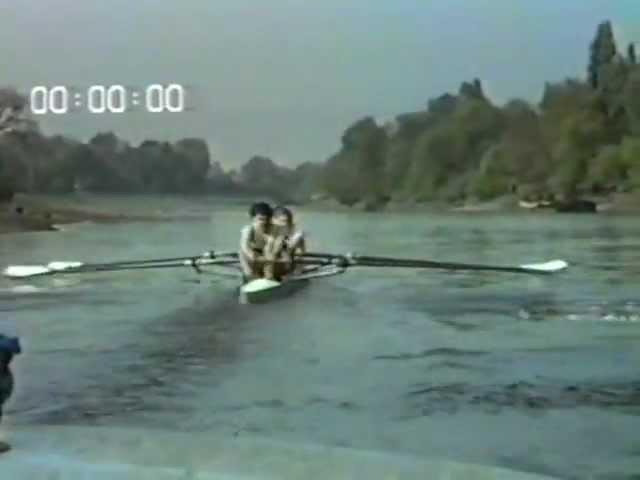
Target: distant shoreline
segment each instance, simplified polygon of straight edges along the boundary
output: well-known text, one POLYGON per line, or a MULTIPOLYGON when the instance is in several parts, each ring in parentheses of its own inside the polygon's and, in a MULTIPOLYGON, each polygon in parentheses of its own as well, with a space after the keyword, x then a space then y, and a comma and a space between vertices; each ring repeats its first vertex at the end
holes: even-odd
MULTIPOLYGON (((83 204, 81 199, 75 199, 73 195, 60 195, 60 199, 66 201, 64 206, 55 201, 45 201, 38 196, 20 194, 10 203, 0 204, 0 234, 60 230, 58 226, 86 222, 103 223, 148 222, 156 222, 187 218, 160 214, 146 215, 137 215, 114 211, 99 210, 94 206, 83 204)), ((341 213, 361 213, 369 211, 377 215, 413 213, 508 214, 524 215, 532 213, 558 215, 556 211, 550 208, 524 208, 525 202, 519 202, 515 196, 508 196, 489 201, 470 203, 459 205, 432 202, 428 203, 391 201, 379 209, 368 209, 361 204, 350 206, 341 204, 334 199, 327 198, 296 204, 292 207, 305 210, 341 213)), ((613 197, 592 199, 597 203, 597 214, 636 214, 640 212, 640 195, 628 194, 621 194, 613 197)))
MULTIPOLYGON (((20 194, 9 203, 0 204, 0 234, 45 231, 58 231, 62 229, 58 226, 87 222, 102 223, 118 223, 138 221, 154 222, 168 220, 173 217, 158 215, 135 215, 118 212, 106 212, 84 205, 78 200, 76 205, 70 206, 57 205, 56 202, 46 202, 36 196, 20 194)), ((61 195, 60 198, 67 199, 73 199, 73 195, 61 195)))
MULTIPOLYGON (((514 195, 508 195, 487 201, 468 202, 463 204, 436 202, 392 201, 377 209, 368 209, 362 204, 357 204, 353 206, 342 205, 334 199, 328 198, 309 202, 302 205, 305 209, 316 210, 325 210, 341 212, 364 212, 369 211, 380 214, 391 213, 491 213, 518 214, 523 215, 535 213, 546 214, 561 214, 553 208, 541 206, 536 209, 535 202, 524 202, 514 195)), ((635 214, 640 213, 640 194, 618 194, 605 197, 591 197, 584 199, 596 204, 596 214, 635 214)))

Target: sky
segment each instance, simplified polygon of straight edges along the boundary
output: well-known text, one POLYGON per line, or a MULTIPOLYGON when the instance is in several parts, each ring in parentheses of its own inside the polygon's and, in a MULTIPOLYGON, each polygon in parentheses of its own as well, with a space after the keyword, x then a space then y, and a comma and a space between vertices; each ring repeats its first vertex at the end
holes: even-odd
POLYGON ((318 3, 305 0, 0 0, 0 86, 13 86, 27 95, 34 85, 62 85, 85 89, 93 85, 123 84, 140 90, 151 84, 178 83, 187 86, 188 113, 157 113, 91 114, 79 112, 36 117, 44 132, 87 140, 100 131, 112 131, 135 145, 146 138, 173 141, 186 137, 199 137, 207 140, 212 159, 227 168, 238 167, 254 155, 267 155, 282 165, 293 166, 308 161, 324 161, 339 149, 342 132, 352 123, 368 114, 383 121, 402 113, 424 109, 428 99, 457 90, 462 81, 480 78, 489 97, 499 104, 517 96, 536 103, 541 97, 545 82, 585 76, 589 45, 599 22, 610 19, 621 50, 631 41, 640 41, 640 0, 324 0, 318 3))

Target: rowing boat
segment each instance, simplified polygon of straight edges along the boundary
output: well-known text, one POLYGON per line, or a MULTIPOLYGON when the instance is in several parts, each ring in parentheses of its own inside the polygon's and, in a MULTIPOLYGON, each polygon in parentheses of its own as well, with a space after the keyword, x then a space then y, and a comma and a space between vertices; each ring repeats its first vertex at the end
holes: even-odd
MULTIPOLYGON (((443 270, 489 271, 541 275, 553 274, 564 270, 569 266, 565 260, 556 260, 540 263, 532 263, 517 265, 484 265, 416 259, 395 258, 375 256, 358 256, 351 254, 307 253, 296 258, 296 264, 303 267, 303 271, 287 276, 281 281, 275 281, 262 278, 243 283, 239 288, 239 302, 245 304, 259 303, 290 295, 308 285, 312 279, 340 274, 353 267, 430 269, 443 270)), ((204 273, 207 267, 215 267, 208 273, 232 275, 236 278, 241 278, 240 264, 237 252, 209 252, 196 256, 100 263, 66 262, 51 262, 45 265, 13 265, 6 268, 3 273, 8 278, 19 279, 46 275, 90 273, 159 268, 192 267, 197 273, 204 273)))
POLYGON ((312 279, 317 278, 336 275, 343 273, 346 269, 333 265, 322 266, 306 269, 299 273, 290 275, 279 281, 261 278, 251 280, 241 285, 239 289, 239 303, 244 304, 254 304, 263 303, 286 297, 310 285, 312 279))
POLYGON ((310 281, 308 279, 297 281, 294 279, 284 279, 281 281, 272 280, 263 278, 259 278, 250 281, 240 286, 239 291, 239 304, 252 304, 263 303, 287 296, 309 285, 310 281))

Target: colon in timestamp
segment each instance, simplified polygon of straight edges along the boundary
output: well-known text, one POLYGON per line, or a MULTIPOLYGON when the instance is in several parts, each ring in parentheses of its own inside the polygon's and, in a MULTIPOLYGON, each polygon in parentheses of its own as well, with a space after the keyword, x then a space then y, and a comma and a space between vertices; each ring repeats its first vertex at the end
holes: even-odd
POLYGON ((30 108, 32 113, 36 115, 54 114, 59 115, 76 112, 88 112, 94 114, 103 114, 107 113, 116 114, 137 111, 149 113, 180 113, 190 110, 186 105, 186 95, 187 89, 181 84, 173 83, 167 85, 153 84, 140 88, 121 85, 93 85, 83 88, 59 85, 53 86, 34 86, 30 92, 30 108))

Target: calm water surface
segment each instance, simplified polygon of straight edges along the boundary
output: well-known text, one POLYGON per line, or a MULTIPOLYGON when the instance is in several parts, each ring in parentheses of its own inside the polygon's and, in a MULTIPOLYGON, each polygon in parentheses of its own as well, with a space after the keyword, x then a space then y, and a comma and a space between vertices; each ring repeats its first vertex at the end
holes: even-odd
MULTIPOLYGON (((289 298, 258 307, 237 305, 234 280, 180 269, 45 278, 16 282, 0 279, 0 332, 20 335, 25 353, 14 362, 18 388, 7 412, 12 425, 107 425, 267 437, 282 440, 408 453, 425 458, 440 458, 494 465, 570 478, 629 478, 640 469, 640 222, 636 217, 525 215, 389 215, 299 211, 313 250, 388 255, 493 264, 516 264, 562 258, 573 264, 570 270, 555 277, 531 277, 512 274, 355 269, 343 275, 320 280, 289 298)), ((247 220, 246 205, 214 199, 149 198, 100 199, 100 207, 185 215, 188 221, 110 225, 73 225, 62 232, 0 235, 0 265, 42 263, 54 260, 120 260, 196 254, 208 249, 235 249, 240 226, 247 220)))

